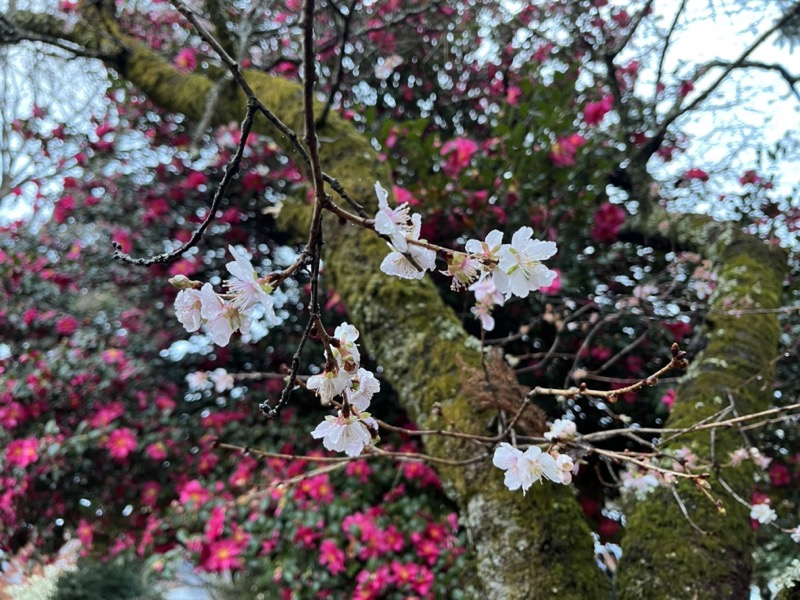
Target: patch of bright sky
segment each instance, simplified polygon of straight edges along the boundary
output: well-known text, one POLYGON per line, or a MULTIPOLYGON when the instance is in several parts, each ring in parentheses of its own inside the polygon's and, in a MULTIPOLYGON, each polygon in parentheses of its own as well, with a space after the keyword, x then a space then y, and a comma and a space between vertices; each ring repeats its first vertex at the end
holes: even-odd
MULTIPOLYGON (((678 120, 677 126, 689 136, 689 146, 670 163, 651 162, 659 180, 675 180, 689 168, 700 168, 711 174, 705 197, 714 198, 720 193, 742 191, 737 179, 748 169, 760 170, 760 159, 779 142, 785 143, 788 153, 772 165, 767 161, 762 165, 768 173, 773 166, 778 192, 788 195, 797 186, 800 169, 800 136, 800 101, 777 72, 754 69, 736 70, 700 107, 678 120)), ((756 2, 749 5, 741 0, 687 1, 685 14, 678 23, 665 63, 665 72, 678 74, 678 79, 689 79, 697 66, 715 60, 734 61, 763 32, 768 30, 782 15, 778 2, 756 2)), ((792 72, 800 62, 797 49, 793 55, 788 46, 780 47, 774 43, 777 36, 773 35, 749 56, 749 60, 783 65, 792 72)), ((662 28, 668 27, 680 2, 675 2, 655 2, 655 12, 662 28)), ((685 100, 689 103, 723 72, 721 68, 714 68, 695 82, 695 89, 685 100)), ((681 207, 714 212, 714 201, 697 202, 697 195, 692 195, 692 206, 681 207)), ((654 69, 642 73, 641 86, 654 85, 654 69)))

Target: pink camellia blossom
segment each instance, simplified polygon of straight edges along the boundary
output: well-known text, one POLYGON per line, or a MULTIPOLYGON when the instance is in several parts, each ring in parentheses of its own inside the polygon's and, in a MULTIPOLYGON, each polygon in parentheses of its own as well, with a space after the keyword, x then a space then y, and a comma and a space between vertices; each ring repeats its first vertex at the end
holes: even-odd
POLYGON ((319 564, 326 567, 331 574, 336 575, 345 571, 345 553, 336 544, 332 539, 326 539, 321 542, 319 550, 320 557, 319 564))
POLYGON ((222 534, 224 530, 225 520, 225 505, 214 507, 204 529, 205 539, 207 541, 212 542, 218 539, 222 534))
POLYGON ((236 250, 232 245, 228 247, 235 260, 226 264, 226 268, 234 278, 225 284, 234 296, 232 304, 238 311, 245 313, 259 304, 263 306, 268 316, 275 320, 275 315, 273 307, 273 300, 270 295, 273 290, 268 284, 260 282, 251 263, 242 252, 236 250))
POLYGON ((606 202, 599 207, 595 212, 594 217, 594 226, 591 232, 591 237, 596 241, 602 243, 610 243, 616 240, 618 234, 621 227, 625 221, 625 211, 617 205, 606 202))
POLYGON ((78 326, 78 322, 76 318, 70 315, 68 315, 59 319, 56 324, 55 329, 58 334, 68 336, 75 332, 78 326))
POLYGON ((506 96, 506 101, 510 106, 514 106, 518 105, 520 99, 522 94, 522 90, 517 86, 511 86, 507 89, 506 96))
POLYGON ((549 155, 554 166, 561 167, 569 167, 575 165, 575 159, 578 149, 585 144, 585 139, 579 134, 572 134, 564 138, 558 138, 549 155))
POLYGON ((674 389, 670 389, 661 397, 660 401, 666 406, 668 410, 671 410, 676 400, 677 396, 677 391, 674 389))
POLYGON ((613 98, 609 95, 605 95, 600 101, 587 103, 584 108, 584 124, 591 126, 596 125, 600 123, 613 106, 613 98))
POLYGON ((82 551, 86 551, 91 550, 93 544, 94 526, 82 518, 75 530, 75 535, 81 543, 82 551))
POLYGON ((194 503, 195 508, 204 504, 211 498, 210 492, 204 488, 198 480, 192 480, 178 487, 179 501, 182 504, 194 503))
POLYGON ((145 453, 148 458, 158 461, 162 461, 167 458, 167 450, 164 442, 159 441, 148 445, 145 449, 145 453))
POLYGON ((242 547, 233 540, 228 539, 214 542, 210 546, 207 560, 203 563, 203 567, 207 570, 213 572, 221 572, 241 568, 242 564, 239 558, 242 552, 242 547))
POLYGON ((477 143, 472 140, 465 138, 457 138, 443 144, 440 153, 446 160, 443 169, 446 175, 453 177, 457 176, 462 170, 468 166, 473 155, 478 151, 479 147, 477 143))
POLYGON ((240 312, 234 305, 226 302, 216 294, 209 283, 205 283, 201 290, 201 317, 206 320, 206 326, 215 344, 224 347, 229 343, 232 333, 238 330, 243 334, 249 333, 251 325, 250 317, 240 312))
POLYGON ((742 186, 749 184, 757 185, 763 182, 763 178, 757 174, 756 170, 748 170, 739 178, 739 182, 742 186))
POLYGON ((142 485, 140 495, 140 500, 144 506, 154 507, 158 504, 158 500, 161 489, 161 485, 156 482, 151 481, 142 485))
POLYGON ((105 446, 114 460, 124 461, 139 446, 134 432, 128 428, 120 428, 111 432, 106 441, 105 446))
POLYGON ((698 180, 706 183, 709 179, 709 175, 703 170, 699 168, 692 168, 683 173, 683 179, 687 181, 698 180))
POLYGON ((5 454, 6 462, 9 466, 14 467, 25 468, 38 460, 38 440, 33 437, 14 440, 8 443, 5 454))
POLYGON ((184 48, 175 56, 174 63, 177 68, 183 71, 190 72, 195 70, 197 66, 197 60, 195 51, 190 48, 184 48))

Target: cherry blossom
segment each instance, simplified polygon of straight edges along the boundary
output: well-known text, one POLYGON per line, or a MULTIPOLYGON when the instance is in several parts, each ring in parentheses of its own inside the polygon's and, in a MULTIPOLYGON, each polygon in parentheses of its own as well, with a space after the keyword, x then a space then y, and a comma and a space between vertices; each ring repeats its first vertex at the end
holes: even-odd
POLYGON ((268 316, 275 318, 273 306, 273 300, 270 294, 273 290, 271 286, 260 282, 256 276, 255 270, 249 260, 241 253, 229 245, 229 249, 235 260, 226 264, 227 271, 235 278, 225 283, 234 296, 233 306, 242 313, 247 312, 260 303, 263 306, 268 316))
POLYGON ((216 344, 223 347, 229 343, 232 333, 238 330, 243 334, 249 333, 251 324, 249 317, 238 310, 235 306, 226 302, 216 294, 210 284, 206 282, 201 289, 202 298, 201 315, 206 321, 206 327, 216 344))
POLYGON ((574 439, 577 434, 577 430, 575 422, 567 419, 557 419, 554 422, 549 431, 544 434, 545 439, 549 441, 567 440, 574 439))
POLYGON ((364 448, 371 443, 372 437, 369 426, 375 424, 374 420, 369 417, 369 413, 362 413, 357 416, 353 414, 345 417, 341 409, 336 417, 330 415, 312 431, 311 435, 316 439, 322 439, 323 445, 326 449, 338 452, 343 452, 347 455, 352 457, 360 455, 364 448))
POLYGON ((216 393, 221 393, 234 387, 234 378, 223 368, 218 368, 211 372, 209 378, 214 385, 216 393))
POLYGON ((356 327, 351 324, 345 323, 341 323, 334 331, 333 337, 338 343, 338 345, 334 345, 333 350, 334 358, 336 358, 337 362, 341 367, 345 367, 347 363, 358 364, 360 361, 360 354, 356 342, 360 334, 356 327))
POLYGON ((342 393, 346 388, 350 386, 352 377, 344 368, 338 368, 332 371, 326 369, 323 373, 309 377, 306 383, 306 387, 311 390, 315 390, 321 401, 325 405, 329 404, 335 396, 342 393))
POLYGON ((464 253, 454 252, 448 260, 448 269, 442 273, 453 278, 451 285, 451 290, 458 291, 469 285, 479 277, 483 266, 481 261, 464 253))
POLYGON ((201 312, 202 300, 202 295, 200 291, 193 289, 182 289, 177 296, 174 304, 176 315, 179 321, 185 328, 189 332, 197 331, 200 327, 202 322, 201 312))
POLYGON ((410 219, 409 212, 409 205, 405 203, 401 204, 394 209, 390 209, 388 205, 388 192, 381 186, 379 182, 375 182, 375 189, 379 204, 379 210, 376 214, 375 219, 375 229, 378 233, 389 236, 392 245, 401 252, 405 252, 408 246, 406 237, 412 233, 412 227, 409 223, 410 219))
POLYGON ((797 527, 790 531, 791 539, 796 543, 800 543, 800 526, 797 527))
POLYGON ((567 485, 571 483, 573 472, 575 469, 575 465, 573 460, 569 455, 563 454, 559 454, 556 459, 556 465, 559 471, 558 472, 561 484, 567 485))
MULTIPOLYGON (((406 251, 414 260, 420 269, 410 262, 399 247, 388 244, 393 251, 385 257, 381 264, 380 268, 384 273, 406 279, 421 279, 427 270, 432 270, 435 266, 436 252, 430 249, 415 245, 406 245, 406 251)), ((412 228, 408 238, 414 240, 419 240, 421 225, 421 218, 418 213, 411 216, 412 228)))
POLYGON ((751 505, 750 518, 762 524, 767 524, 777 519, 777 513, 766 503, 759 503, 751 505))
POLYGON ((543 452, 538 446, 532 446, 523 452, 507 443, 503 442, 495 451, 493 458, 493 465, 506 471, 504 483, 508 489, 513 491, 521 488, 524 495, 532 484, 544 477, 554 482, 561 483, 558 467, 555 460, 550 454, 543 452))
POLYGON ((485 261, 494 261, 498 260, 503 238, 503 233, 498 230, 491 230, 484 241, 473 239, 467 241, 464 248, 471 254, 476 256, 485 261))
POLYGON ((372 396, 380 390, 380 383, 371 371, 363 368, 359 368, 355 379, 351 388, 345 390, 345 395, 348 401, 357 411, 362 412, 368 409, 372 396))
POLYGON ((507 298, 514 295, 524 298, 532 291, 536 291, 541 287, 549 286, 556 277, 556 273, 542 265, 541 261, 551 257, 558 251, 555 242, 532 240, 533 230, 529 227, 522 227, 513 235, 511 244, 501 247, 500 252, 499 269, 494 271, 494 284, 507 298))

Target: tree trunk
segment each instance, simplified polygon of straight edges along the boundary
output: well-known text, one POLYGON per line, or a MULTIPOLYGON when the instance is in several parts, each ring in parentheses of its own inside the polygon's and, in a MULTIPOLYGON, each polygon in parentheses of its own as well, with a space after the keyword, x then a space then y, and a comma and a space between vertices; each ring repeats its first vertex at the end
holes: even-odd
MULTIPOLYGON (((692 362, 680 386, 667 427, 687 427, 710 417, 732 404, 738 415, 764 410, 770 407, 780 325, 775 314, 745 314, 733 317, 724 311, 779 308, 787 265, 786 252, 740 232, 736 224, 721 224, 703 216, 689 215, 677 219, 671 233, 683 244, 706 249, 705 255, 717 263, 718 281, 712 298, 706 349, 692 362)), ((748 508, 735 501, 723 489, 720 477, 741 497, 748 502, 753 489, 753 469, 750 460, 743 465, 714 473, 709 479, 711 493, 725 503, 721 512, 692 484, 683 480, 676 488, 692 520, 707 533, 701 535, 685 517, 669 489, 658 489, 637 505, 628 520, 617 584, 620 599, 749 598, 754 542, 748 508)), ((731 452, 746 445, 737 430, 717 430, 712 435, 708 430, 679 438, 668 445, 667 451, 686 447, 704 461, 712 457, 716 465, 728 462, 731 452)), ((659 232, 658 222, 665 216, 663 212, 642 229, 659 232)))

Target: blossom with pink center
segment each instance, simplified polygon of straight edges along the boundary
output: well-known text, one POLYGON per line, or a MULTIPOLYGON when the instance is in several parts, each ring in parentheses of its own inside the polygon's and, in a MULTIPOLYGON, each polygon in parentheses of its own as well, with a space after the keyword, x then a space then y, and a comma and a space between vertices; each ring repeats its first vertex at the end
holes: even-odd
POLYGON ((174 63, 177 68, 183 71, 190 72, 196 70, 197 62, 195 51, 190 48, 184 48, 178 52, 174 60, 174 63))
POLYGON ((232 333, 238 330, 243 334, 249 333, 251 324, 249 317, 243 314, 234 306, 226 302, 216 294, 210 284, 206 282, 201 289, 201 317, 206 320, 206 326, 215 344, 224 347, 229 343, 232 333))
POLYGON ((240 569, 242 565, 240 558, 242 551, 242 547, 233 540, 227 539, 225 540, 220 540, 210 544, 208 556, 202 566, 207 570, 211 572, 220 572, 235 569, 240 569))
POLYGON ((7 465, 13 467, 25 468, 38 460, 38 440, 32 437, 14 440, 9 442, 6 448, 5 456, 7 465))
POLYGON ((121 428, 115 430, 110 433, 105 443, 105 446, 109 453, 115 460, 124 461, 139 446, 134 432, 128 428, 121 428))
POLYGON ((194 503, 195 507, 205 504, 211 497, 211 493, 203 487, 199 481, 195 480, 192 480, 178 487, 179 501, 182 504, 194 503))
POLYGON ((246 313, 259 304, 264 308, 268 317, 275 319, 273 300, 270 295, 273 289, 270 285, 260 282, 251 263, 241 251, 237 251, 232 245, 228 247, 235 260, 226 264, 226 269, 234 277, 225 284, 234 296, 232 304, 240 313, 246 313))
POLYGON ((448 258, 448 269, 445 271, 441 271, 444 275, 452 277, 451 290, 458 291, 466 287, 476 280, 479 276, 483 267, 483 263, 476 258, 460 252, 455 252, 448 258))
POLYGON ((184 289, 179 292, 175 300, 174 306, 177 317, 179 321, 185 328, 189 332, 197 331, 200 327, 202 322, 201 312, 202 302, 202 295, 200 291, 193 289, 184 289))
POLYGON ((321 541, 320 548, 320 555, 319 564, 327 568, 330 573, 336 575, 345 571, 345 553, 336 545, 335 541, 328 539, 321 541))

